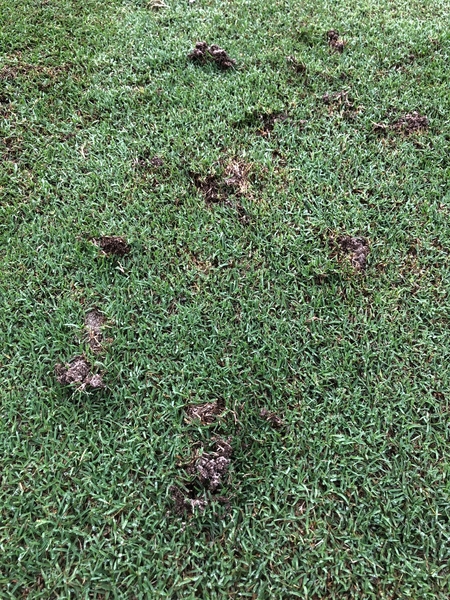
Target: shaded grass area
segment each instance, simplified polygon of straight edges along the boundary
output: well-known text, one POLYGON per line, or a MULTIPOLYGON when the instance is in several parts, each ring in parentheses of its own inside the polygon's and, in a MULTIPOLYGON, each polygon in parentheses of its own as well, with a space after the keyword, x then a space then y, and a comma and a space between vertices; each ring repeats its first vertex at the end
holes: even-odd
POLYGON ((157 11, 143 2, 13 2, 0 0, 0 232, 2 247, 0 278, 0 394, 1 398, 0 577, 4 597, 303 598, 447 598, 449 589, 449 489, 448 478, 449 344, 448 113, 448 2, 348 2, 338 8, 325 3, 174 2, 157 11), (209 490, 198 491, 208 503, 205 510, 179 516, 173 511, 172 486, 188 487, 194 478, 185 471, 194 450, 209 449, 214 436, 232 437, 232 463, 219 493, 228 500, 220 503, 209 490), (90 393, 59 387, 53 366, 83 353, 103 376, 108 388, 90 393), (222 72, 213 64, 193 65, 186 58, 196 40, 220 44, 237 62, 236 69, 222 72), (334 242, 340 235, 365 236, 370 246, 366 271, 358 274, 334 242), (428 117, 429 129, 410 135, 374 132, 374 123, 390 123, 415 110, 428 117), (85 314, 96 307, 104 316, 105 351, 94 355, 84 330, 85 314), (226 406, 224 412, 208 426, 185 420, 187 405, 218 400, 226 406), (91 240, 106 235, 125 236, 132 250, 124 257, 107 257, 91 240), (330 52, 326 33, 336 28, 347 43, 342 54, 330 52), (207 202, 198 181, 219 181, 220 201, 207 202), (261 415, 261 408, 277 413, 285 424, 276 430, 261 415), (243 165, 245 187, 229 181, 235 164, 243 165))

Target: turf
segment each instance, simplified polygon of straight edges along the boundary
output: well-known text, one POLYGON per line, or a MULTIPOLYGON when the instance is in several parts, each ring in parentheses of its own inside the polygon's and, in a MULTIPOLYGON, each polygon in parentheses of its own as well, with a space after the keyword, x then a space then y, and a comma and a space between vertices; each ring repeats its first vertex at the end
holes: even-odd
POLYGON ((448 598, 450 592, 449 457, 449 307, 450 197, 448 193, 450 4, 444 1, 348 0, 344 3, 187 0, 148 3, 137 0, 0 1, 0 266, 0 479, 0 594, 2 598, 448 598), (231 437, 232 463, 219 491, 198 490, 208 504, 191 515, 174 511, 173 486, 190 490, 192 453, 209 450, 215 436, 231 437), (92 391, 59 385, 53 367, 84 353, 108 387, 92 391), (236 62, 236 68, 222 71, 215 63, 193 64, 186 57, 197 40, 220 44, 236 62), (370 249, 366 270, 357 272, 335 242, 342 235, 366 237, 370 249), (104 352, 95 355, 84 333, 85 314, 95 308, 104 315, 104 352), (414 110, 428 118, 429 128, 409 135, 395 128, 377 133, 375 123, 389 124, 414 110), (188 405, 219 401, 226 409, 208 424, 185 418, 188 405), (131 250, 125 257, 106 256, 92 240, 105 235, 125 236, 131 250), (224 183, 231 164, 240 164, 248 175, 243 190, 224 183), (346 42, 343 53, 331 51, 326 39, 329 29, 336 29, 346 42), (219 202, 206 201, 199 181, 219 182, 219 202), (274 412, 284 423, 276 428, 260 411, 274 412))

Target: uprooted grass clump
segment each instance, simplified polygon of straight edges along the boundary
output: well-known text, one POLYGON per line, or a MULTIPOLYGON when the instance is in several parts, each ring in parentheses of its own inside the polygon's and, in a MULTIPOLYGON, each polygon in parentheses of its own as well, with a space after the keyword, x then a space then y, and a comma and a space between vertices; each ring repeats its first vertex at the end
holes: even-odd
POLYGON ((58 364, 55 367, 55 372, 57 380, 61 385, 69 385, 76 384, 75 387, 80 390, 84 390, 88 388, 95 389, 101 389, 105 387, 102 376, 100 373, 93 374, 91 365, 83 355, 80 355, 71 360, 68 365, 58 364))
POLYGON ((350 256, 350 262, 357 272, 365 270, 367 263, 367 259, 369 252, 369 245, 367 239, 363 237, 341 236, 337 238, 337 242, 341 250, 350 256))
POLYGON ((215 44, 209 45, 203 41, 198 41, 193 50, 189 53, 188 58, 193 61, 199 63, 205 63, 210 60, 217 64, 220 68, 225 70, 234 67, 236 63, 235 59, 230 58, 226 51, 222 48, 215 44))

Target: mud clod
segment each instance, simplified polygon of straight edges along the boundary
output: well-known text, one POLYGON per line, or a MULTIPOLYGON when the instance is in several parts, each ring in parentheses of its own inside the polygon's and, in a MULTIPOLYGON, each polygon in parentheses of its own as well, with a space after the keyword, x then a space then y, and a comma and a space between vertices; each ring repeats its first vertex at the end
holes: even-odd
POLYGON ((367 261, 367 257, 369 253, 369 247, 368 242, 365 238, 361 237, 342 236, 337 239, 337 241, 340 247, 345 253, 350 254, 351 265, 352 264, 356 271, 363 271, 366 267, 367 261))
POLYGON ((345 40, 339 37, 339 32, 335 30, 329 30, 327 33, 328 44, 331 50, 335 52, 342 53, 346 44, 345 40))
POLYGON ((105 322, 105 319, 102 313, 97 309, 93 309, 85 315, 85 327, 87 332, 88 342, 93 353, 97 354, 102 351, 102 347, 103 335, 101 330, 102 326, 105 322))
POLYGON ((61 385, 67 385, 76 384, 79 389, 83 390, 87 388, 98 389, 104 388, 105 386, 101 374, 92 374, 91 365, 83 355, 76 357, 67 365, 57 364, 55 367, 55 372, 57 380, 61 385))
POLYGON ((125 238, 116 236, 104 236, 93 241, 100 247, 103 252, 108 255, 124 256, 130 252, 130 247, 127 242, 125 238))
POLYGON ((189 405, 186 411, 188 421, 192 421, 198 419, 201 423, 205 425, 213 423, 216 419, 216 418, 222 414, 225 408, 225 404, 223 400, 217 400, 213 402, 196 405, 189 405))
POLYGON ((236 62, 233 58, 232 60, 224 49, 215 44, 209 45, 203 41, 198 41, 193 50, 188 54, 188 58, 194 62, 205 63, 210 59, 216 63, 221 69, 228 69, 234 67, 236 62))
POLYGON ((200 482, 211 491, 215 491, 221 484, 223 478, 228 471, 231 460, 232 448, 230 444, 231 438, 225 440, 219 438, 215 440, 215 446, 213 451, 204 454, 195 462, 195 470, 200 482))
POLYGON ((266 408, 262 408, 260 412, 260 416, 263 418, 275 428, 279 428, 283 427, 284 423, 282 419, 275 413, 267 410, 266 408))

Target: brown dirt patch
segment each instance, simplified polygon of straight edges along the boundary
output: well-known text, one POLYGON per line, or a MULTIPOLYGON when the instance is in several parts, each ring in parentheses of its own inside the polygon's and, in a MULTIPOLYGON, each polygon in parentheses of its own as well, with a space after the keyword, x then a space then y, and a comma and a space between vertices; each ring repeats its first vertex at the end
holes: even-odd
POLYGON ((226 51, 215 44, 209 45, 203 41, 198 41, 193 50, 188 54, 188 58, 193 61, 199 63, 205 63, 212 60, 214 62, 222 69, 226 70, 234 67, 236 63, 235 59, 230 58, 226 51))
POLYGON ((268 113, 266 114, 262 114, 258 116, 259 120, 261 124, 257 131, 257 134, 266 137, 270 135, 274 128, 276 123, 285 121, 288 117, 288 115, 284 113, 268 113))
POLYGON ((389 131, 393 131, 407 135, 420 132, 427 130, 429 126, 429 122, 427 117, 415 111, 414 111, 399 118, 391 123, 374 123, 374 131, 378 133, 385 133, 389 131))
POLYGON ((211 175, 203 176, 197 173, 193 173, 193 180, 196 187, 203 196, 205 200, 208 204, 217 203, 224 200, 223 189, 223 185, 216 175, 211 175))
POLYGON ((202 512, 209 502, 205 499, 197 496, 195 490, 189 489, 185 492, 180 489, 179 487, 174 485, 170 488, 171 496, 174 502, 174 510, 175 514, 182 515, 186 513, 193 514, 196 508, 202 512))
POLYGON ((282 419, 274 412, 269 411, 265 408, 262 408, 260 412, 260 416, 266 420, 270 425, 275 428, 279 428, 283 427, 284 423, 282 419))
POLYGON ((210 424, 215 421, 217 417, 223 413, 225 408, 225 404, 223 400, 217 400, 213 402, 196 405, 189 405, 186 410, 187 420, 190 422, 197 419, 204 425, 210 424))
POLYGON ((337 111, 345 118, 355 118, 362 110, 362 106, 355 107, 354 103, 350 100, 348 91, 343 90, 338 92, 332 93, 327 92, 322 97, 322 102, 328 106, 328 112, 332 114, 337 111))
POLYGON ((89 312, 85 316, 85 326, 87 333, 88 338, 88 342, 93 353, 97 354, 102 351, 102 340, 103 342, 102 326, 105 322, 105 318, 99 310, 95 308, 89 312))
POLYGON ((93 240, 96 245, 107 255, 124 256, 130 252, 130 247, 124 237, 114 236, 104 236, 93 240))
POLYGON ((74 358, 68 365, 58 364, 55 367, 55 372, 57 380, 61 385, 66 385, 77 384, 78 389, 83 390, 87 388, 98 389, 104 388, 105 386, 101 374, 92 374, 92 369, 90 364, 83 355, 74 358))
POLYGON ((330 49, 334 52, 342 53, 347 42, 340 37, 338 31, 334 30, 329 30, 327 33, 327 38, 330 49))
POLYGON ((204 454, 198 458, 194 465, 194 470, 200 483, 213 492, 221 486, 222 480, 227 473, 231 462, 232 448, 230 443, 232 438, 225 440, 221 438, 216 438, 214 442, 214 447, 212 451, 204 454))
POLYGON ((341 250, 350 256, 350 261, 355 270, 362 271, 366 268, 369 251, 369 245, 367 239, 362 237, 341 236, 337 238, 337 242, 341 250))

